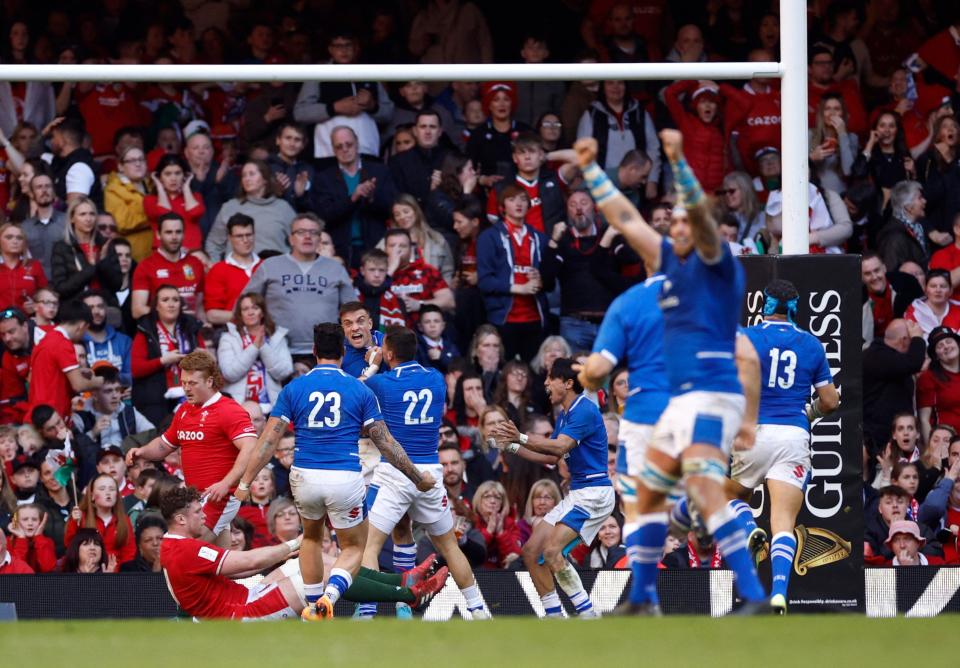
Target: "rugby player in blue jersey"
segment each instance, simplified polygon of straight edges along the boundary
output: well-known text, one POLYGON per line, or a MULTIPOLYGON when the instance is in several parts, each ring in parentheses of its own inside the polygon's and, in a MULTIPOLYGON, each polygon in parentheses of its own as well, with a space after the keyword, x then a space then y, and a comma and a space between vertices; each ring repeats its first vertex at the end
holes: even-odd
POLYGON ((747 450, 734 450, 731 475, 739 502, 744 505, 758 485, 766 481, 770 502, 770 523, 773 536, 770 553, 773 578, 770 604, 780 614, 786 613, 788 582, 796 551, 796 540, 793 532, 811 470, 810 427, 812 422, 835 411, 839 406, 840 400, 822 344, 812 335, 794 325, 800 294, 791 282, 777 278, 766 287, 763 323, 742 330, 755 349, 761 366, 759 413, 755 446, 747 450), (815 389, 816 397, 811 403, 811 388, 815 389))
POLYGON ((360 568, 368 531, 365 502, 366 491, 361 474, 358 441, 361 435, 368 436, 386 461, 390 463, 419 490, 425 492, 434 488, 437 482, 429 472, 421 472, 410 460, 384 423, 377 400, 372 391, 340 368, 344 351, 344 330, 339 324, 323 323, 314 326, 314 351, 317 363, 311 371, 289 383, 281 392, 238 489, 245 494, 256 474, 269 460, 288 425, 294 427, 296 442, 290 484, 296 506, 303 520, 304 537, 300 550, 300 562, 307 602, 302 617, 311 620, 332 617, 334 604, 351 585, 360 568), (333 566, 325 588, 323 583, 322 537, 325 516, 336 531, 341 552, 333 566))
MULTIPOLYGON (((374 570, 387 537, 405 514, 424 528, 446 563, 465 600, 471 619, 489 619, 489 615, 469 563, 459 547, 446 490, 442 483, 442 467, 438 461, 439 433, 445 408, 446 382, 443 375, 433 368, 425 368, 416 361, 418 339, 414 332, 404 327, 391 327, 383 341, 383 358, 390 371, 374 375, 366 381, 381 407, 386 425, 412 461, 421 471, 430 473, 437 481, 434 487, 426 491, 420 490, 388 461, 381 461, 376 468, 367 498, 369 509, 369 530, 362 565, 374 570)), ((376 611, 376 604, 360 604, 358 617, 372 617, 376 611)))
POLYGON ((671 398, 656 426, 640 477, 644 484, 638 487, 639 513, 655 516, 638 529, 638 556, 646 584, 646 604, 650 612, 657 612, 656 567, 667 531, 667 516, 662 510, 665 498, 683 478, 686 490, 735 575, 738 592, 745 601, 743 613, 768 612, 769 605, 748 548, 746 526, 742 519, 728 507, 724 489, 730 452, 735 436, 744 448, 752 447, 756 426, 743 419, 747 404, 738 375, 736 360, 737 330, 745 283, 743 271, 720 235, 707 198, 682 153, 682 135, 677 130, 663 130, 660 142, 672 168, 679 201, 672 214, 668 238, 664 238, 649 226, 633 205, 619 192, 596 162, 597 146, 595 139, 579 139, 574 148, 586 182, 603 215, 637 251, 650 271, 664 273, 659 303, 664 317, 664 351, 671 398))
POLYGON ((571 360, 562 357, 553 363, 544 384, 552 405, 562 408, 551 438, 521 433, 509 419, 497 424, 492 431, 497 447, 532 461, 552 464, 563 458, 567 465, 571 478, 569 494, 535 526, 532 534, 522 549, 522 557, 539 595, 547 618, 563 616, 561 602, 554 586, 554 578, 569 598, 580 617, 600 617, 585 590, 578 573, 564 555, 564 548, 579 537, 587 545, 591 544, 602 524, 615 508, 615 495, 607 470, 608 448, 604 423, 598 407, 584 393, 571 360))

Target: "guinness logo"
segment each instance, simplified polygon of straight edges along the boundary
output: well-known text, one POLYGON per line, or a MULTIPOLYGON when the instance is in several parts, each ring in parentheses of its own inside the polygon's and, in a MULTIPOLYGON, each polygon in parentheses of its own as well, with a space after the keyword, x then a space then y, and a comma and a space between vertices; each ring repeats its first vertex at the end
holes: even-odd
POLYGON ((800 525, 795 528, 795 534, 797 542, 797 553, 794 565, 794 569, 798 576, 804 576, 809 569, 827 565, 840 561, 849 557, 851 553, 851 543, 832 531, 816 527, 807 527, 800 525))

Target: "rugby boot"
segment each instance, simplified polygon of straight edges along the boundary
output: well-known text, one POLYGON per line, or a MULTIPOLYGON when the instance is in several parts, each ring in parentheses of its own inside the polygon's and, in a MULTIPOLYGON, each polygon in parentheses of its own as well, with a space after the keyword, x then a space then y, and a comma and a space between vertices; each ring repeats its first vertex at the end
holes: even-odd
POLYGON ((413 568, 401 574, 401 586, 411 588, 417 583, 429 578, 434 572, 436 565, 436 553, 431 553, 419 564, 413 568))
POLYGON ((333 618, 334 614, 333 605, 325 594, 313 604, 309 604, 303 610, 301 614, 301 620, 309 622, 315 622, 333 618))
POLYGON ((444 566, 433 575, 409 587, 415 596, 415 600, 410 604, 412 608, 418 609, 426 605, 445 585, 449 572, 448 568, 444 566))

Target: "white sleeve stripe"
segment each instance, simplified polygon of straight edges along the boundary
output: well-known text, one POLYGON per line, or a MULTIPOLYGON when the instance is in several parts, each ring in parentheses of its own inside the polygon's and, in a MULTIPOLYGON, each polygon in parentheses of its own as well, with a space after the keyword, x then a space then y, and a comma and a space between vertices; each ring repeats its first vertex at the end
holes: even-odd
POLYGON ((225 559, 230 550, 224 550, 221 554, 218 565, 217 564, 216 575, 220 575, 225 559))
POLYGON ((600 351, 600 355, 609 361, 616 366, 618 363, 618 357, 608 350, 604 349, 600 351))
POLYGON ((282 414, 278 416, 281 420, 288 424, 292 423, 291 422, 291 419, 287 416, 282 414))
POLYGON ((377 419, 375 418, 368 418, 365 422, 364 420, 363 426, 368 426, 373 423, 377 421, 377 419))
POLYGON ((179 444, 175 444, 170 442, 166 437, 165 435, 161 434, 160 438, 164 442, 171 447, 175 449, 180 447, 179 444))
POLYGON ((826 386, 832 384, 833 380, 826 380, 821 382, 814 385, 815 388, 818 388, 826 386))
POLYGON ((81 368, 79 364, 75 364, 61 369, 62 373, 67 373, 75 369, 81 368))

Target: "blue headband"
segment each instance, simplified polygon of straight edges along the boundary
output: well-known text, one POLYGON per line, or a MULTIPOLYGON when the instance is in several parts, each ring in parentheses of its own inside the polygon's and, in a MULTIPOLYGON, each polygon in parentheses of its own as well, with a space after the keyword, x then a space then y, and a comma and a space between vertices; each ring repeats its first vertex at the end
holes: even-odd
MULTIPOLYGON (((769 316, 775 314, 780 305, 780 301, 775 297, 764 291, 765 299, 763 313, 764 316, 769 316)), ((799 298, 795 297, 786 302, 787 318, 791 323, 794 323, 798 308, 799 298)))

